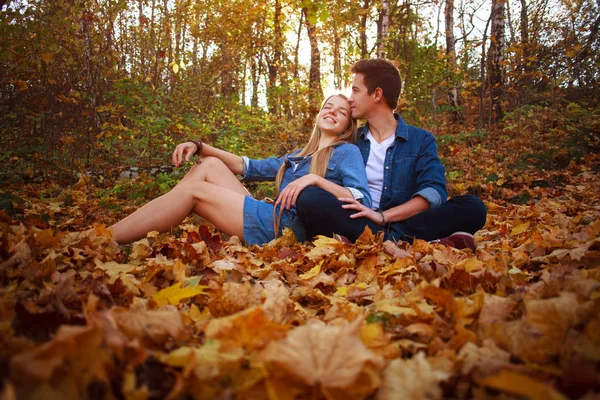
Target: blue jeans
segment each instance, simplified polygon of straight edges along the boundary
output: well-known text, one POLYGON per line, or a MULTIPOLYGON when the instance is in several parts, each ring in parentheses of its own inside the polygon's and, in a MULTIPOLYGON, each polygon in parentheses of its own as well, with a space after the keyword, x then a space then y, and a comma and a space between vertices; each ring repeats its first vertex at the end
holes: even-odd
POLYGON ((464 231, 473 234, 484 226, 486 221, 487 210, 481 199, 472 195, 457 196, 435 208, 426 210, 406 220, 389 224, 385 228, 365 218, 351 219, 349 216, 357 211, 343 209, 340 201, 330 193, 315 186, 308 186, 300 194, 296 203, 298 214, 305 228, 307 239, 311 239, 316 235, 323 235, 330 236, 335 233, 345 236, 351 241, 355 241, 362 233, 367 225, 375 233, 384 230, 384 239, 401 240, 411 242, 416 238, 428 241, 446 237, 457 231, 464 231))

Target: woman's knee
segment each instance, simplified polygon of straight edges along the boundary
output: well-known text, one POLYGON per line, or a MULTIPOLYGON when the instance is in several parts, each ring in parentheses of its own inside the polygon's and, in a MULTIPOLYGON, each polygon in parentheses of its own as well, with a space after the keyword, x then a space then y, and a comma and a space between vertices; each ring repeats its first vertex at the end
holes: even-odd
POLYGON ((194 164, 190 169, 186 175, 186 177, 199 178, 204 178, 208 175, 220 170, 222 171, 223 168, 227 168, 225 164, 218 158, 209 156, 202 159, 202 163, 194 164))
POLYGON ((184 198, 195 202, 200 201, 205 197, 204 193, 206 192, 207 182, 188 179, 189 180, 183 180, 174 188, 171 190, 179 196, 184 198))

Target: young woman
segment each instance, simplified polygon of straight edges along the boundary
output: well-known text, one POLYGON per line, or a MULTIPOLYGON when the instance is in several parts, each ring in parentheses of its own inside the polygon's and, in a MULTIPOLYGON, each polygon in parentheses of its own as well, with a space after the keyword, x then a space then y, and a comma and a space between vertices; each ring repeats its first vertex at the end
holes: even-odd
POLYGON ((113 239, 119 243, 128 243, 145 237, 148 232, 154 230, 165 232, 176 226, 192 212, 211 222, 224 233, 237 236, 248 244, 263 244, 275 238, 285 226, 291 228, 300 242, 307 239, 294 207, 299 194, 305 187, 313 185, 323 189, 338 197, 352 197, 370 207, 371 202, 363 160, 358 148, 352 144, 356 139, 357 125, 351 114, 350 106, 345 95, 335 95, 326 99, 318 115, 311 137, 305 147, 284 157, 253 160, 230 153, 197 141, 178 144, 171 158, 175 166, 180 166, 184 158, 187 162, 193 154, 202 154, 202 162, 193 166, 183 179, 168 193, 152 201, 124 219, 111 226, 113 239), (274 204, 254 199, 235 175, 242 175, 245 181, 262 181, 275 180, 279 194, 274 204))

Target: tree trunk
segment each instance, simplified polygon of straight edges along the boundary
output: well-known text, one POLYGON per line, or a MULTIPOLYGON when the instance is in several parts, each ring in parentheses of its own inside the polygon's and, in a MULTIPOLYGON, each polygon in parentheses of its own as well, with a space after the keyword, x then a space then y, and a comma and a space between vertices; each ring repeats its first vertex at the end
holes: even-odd
POLYGON ((531 62, 529 59, 530 54, 529 41, 529 30, 528 9, 527 0, 520 0, 521 5, 520 20, 520 35, 522 51, 522 54, 520 62, 520 79, 521 99, 522 103, 526 103, 528 100, 528 95, 531 79, 531 62))
POLYGON ((385 48, 386 40, 388 36, 389 22, 389 0, 383 0, 382 5, 379 16, 378 26, 377 41, 377 58, 384 59, 386 58, 386 53, 385 48))
POLYGON ((279 110, 276 94, 277 81, 279 74, 279 69, 283 47, 283 40, 281 26, 281 4, 279 0, 275 0, 274 25, 274 51, 272 60, 268 63, 268 76, 269 82, 267 86, 267 100, 269 113, 274 114, 278 114, 279 110))
POLYGON ((312 119, 319 111, 319 107, 323 94, 321 86, 320 65, 320 60, 321 58, 318 46, 317 33, 317 29, 309 17, 310 11, 306 6, 303 11, 309 39, 311 51, 311 58, 309 76, 309 91, 310 113, 312 119))
POLYGON ((449 90, 448 91, 448 102, 451 108, 453 116, 453 121, 457 122, 463 119, 459 104, 458 91, 456 80, 456 61, 455 44, 456 42, 453 29, 454 27, 454 0, 446 0, 445 15, 445 25, 446 47, 448 78, 447 78, 449 90))
POLYGON ((484 102, 487 85, 485 71, 486 51, 487 33, 490 21, 488 18, 483 34, 481 50, 482 50, 480 65, 480 76, 479 99, 479 114, 477 127, 478 131, 483 129, 483 124, 485 111, 484 102))
POLYGON ((301 38, 302 27, 304 23, 304 9, 302 9, 302 10, 298 27, 297 36, 296 46, 295 47, 294 60, 293 75, 296 81, 299 79, 299 73, 298 75, 299 67, 298 69, 299 59, 299 50, 301 38))
POLYGON ((367 27, 367 23, 370 6, 370 0, 363 0, 362 12, 361 13, 359 32, 360 34, 360 44, 361 58, 368 58, 367 41, 367 33, 366 35, 367 27))
POLYGON ((343 78, 342 73, 340 51, 341 43, 340 36, 338 30, 337 19, 337 15, 332 11, 332 19, 331 17, 334 39, 333 59, 334 81, 334 87, 337 89, 342 88, 343 84, 343 78))
POLYGON ((491 99, 491 123, 499 121, 503 116, 503 103, 504 67, 501 65, 504 59, 505 39, 504 31, 505 29, 505 0, 492 0, 490 42, 490 46, 488 56, 488 71, 491 99))

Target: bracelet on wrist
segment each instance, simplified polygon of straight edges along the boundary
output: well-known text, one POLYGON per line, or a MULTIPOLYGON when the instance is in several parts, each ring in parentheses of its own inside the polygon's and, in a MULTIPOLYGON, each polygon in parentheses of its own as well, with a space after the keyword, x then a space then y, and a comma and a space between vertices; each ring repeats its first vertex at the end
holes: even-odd
POLYGON ((193 155, 196 155, 200 157, 203 144, 201 140, 190 140, 190 142, 195 144, 197 146, 197 150, 196 151, 193 155))
POLYGON ((378 210, 382 217, 382 225, 385 226, 386 224, 385 218, 384 214, 382 210, 378 210))

